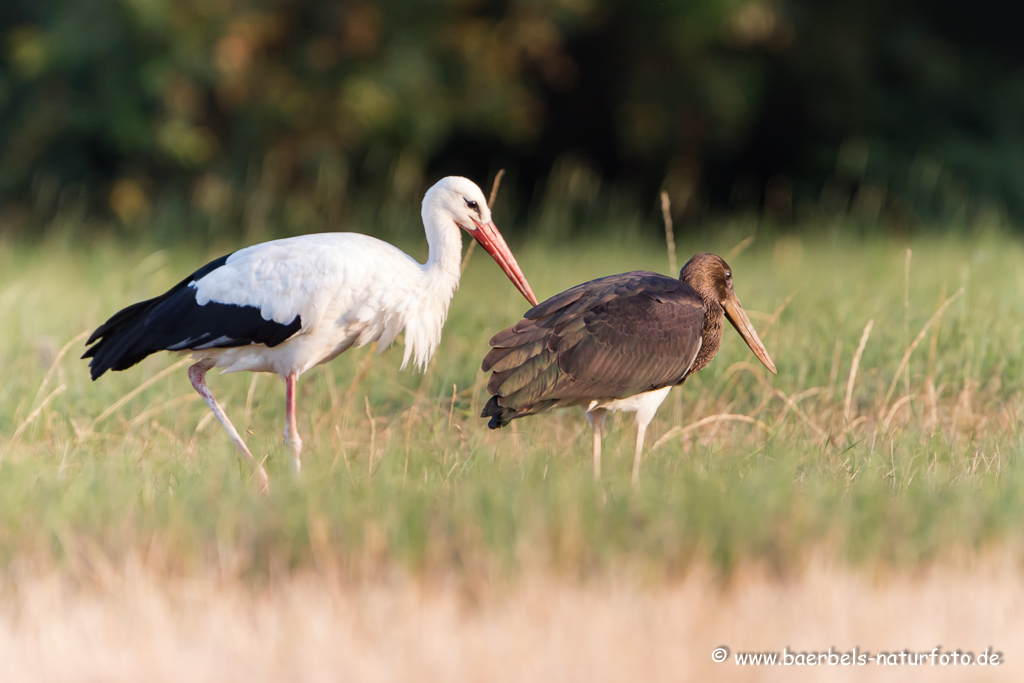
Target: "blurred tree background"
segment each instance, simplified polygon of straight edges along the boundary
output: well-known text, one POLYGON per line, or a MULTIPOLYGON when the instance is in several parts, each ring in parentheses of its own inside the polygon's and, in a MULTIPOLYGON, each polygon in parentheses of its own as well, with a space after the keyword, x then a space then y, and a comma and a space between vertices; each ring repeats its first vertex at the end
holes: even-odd
POLYGON ((1024 62, 1015 5, 997 0, 831 0, 339 0, 6 0, 0 4, 0 230, 27 234, 43 230, 64 216, 82 232, 113 221, 127 232, 265 235, 341 228, 364 212, 394 205, 413 213, 424 189, 439 176, 456 172, 486 184, 499 167, 510 170, 503 192, 526 224, 543 215, 569 232, 586 225, 588 207, 654 214, 658 190, 669 191, 677 219, 692 226, 719 212, 756 212, 784 225, 807 226, 837 213, 893 226, 1019 223, 1024 214, 1024 62))

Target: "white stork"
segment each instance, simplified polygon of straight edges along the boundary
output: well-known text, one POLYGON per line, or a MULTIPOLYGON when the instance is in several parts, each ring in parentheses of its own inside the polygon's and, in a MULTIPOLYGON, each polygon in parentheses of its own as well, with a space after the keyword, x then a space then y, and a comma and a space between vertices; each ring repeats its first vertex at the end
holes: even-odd
POLYGON ((524 297, 536 306, 537 298, 495 225, 481 189, 467 178, 447 177, 435 184, 424 196, 421 213, 430 250, 424 265, 390 244, 357 232, 313 234, 256 244, 210 262, 158 297, 136 303, 115 314, 90 336, 84 358, 88 358, 93 381, 109 370, 125 370, 157 351, 190 352, 197 362, 187 370, 193 386, 214 413, 256 475, 262 491, 268 489, 268 478, 206 385, 205 376, 209 369, 277 373, 286 383, 286 421, 283 438, 291 453, 294 474, 300 472, 302 441, 296 429, 295 387, 300 374, 349 350, 377 340, 380 352, 405 330, 403 369, 411 358, 422 371, 438 346, 449 305, 460 278, 461 228, 471 234, 494 259, 524 297))

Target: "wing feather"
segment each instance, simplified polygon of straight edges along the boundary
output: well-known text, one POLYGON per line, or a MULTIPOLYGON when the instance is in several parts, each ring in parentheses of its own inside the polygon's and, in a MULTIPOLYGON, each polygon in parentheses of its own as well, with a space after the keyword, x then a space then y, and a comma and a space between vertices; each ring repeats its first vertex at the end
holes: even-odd
POLYGON ((575 405, 595 400, 618 399, 683 382, 700 344, 705 306, 696 291, 679 280, 651 272, 639 271, 602 278, 574 287, 532 308, 519 323, 494 335, 482 368, 494 371, 487 388, 496 397, 496 406, 488 410, 506 409, 514 418, 558 404, 575 405))
POLYGON ((393 246, 369 236, 352 233, 326 233, 287 238, 250 246, 207 264, 158 297, 129 306, 114 315, 90 336, 84 357, 93 359, 90 366, 94 379, 109 369, 122 370, 160 350, 199 350, 261 344, 272 348, 298 334, 313 334, 324 326, 332 326, 338 340, 335 349, 379 338, 390 344, 406 325, 406 311, 383 296, 406 294, 403 285, 414 286, 419 264, 393 246), (395 287, 378 287, 381 272, 392 276, 395 287))

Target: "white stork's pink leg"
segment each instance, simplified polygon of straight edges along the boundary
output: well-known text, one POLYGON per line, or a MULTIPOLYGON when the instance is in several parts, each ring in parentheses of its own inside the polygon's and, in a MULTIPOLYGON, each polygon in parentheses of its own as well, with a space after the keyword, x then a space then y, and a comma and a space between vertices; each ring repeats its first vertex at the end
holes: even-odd
POLYGON ((601 473, 601 459, 602 435, 603 425, 607 415, 607 411, 602 409, 594 409, 586 413, 587 418, 593 429, 593 475, 595 481, 600 479, 601 473))
POLYGON ((235 428, 205 383, 205 375, 211 366, 205 361, 201 361, 189 367, 188 374, 193 387, 206 403, 225 429, 243 457, 251 467, 256 477, 262 492, 269 492, 269 481, 264 468, 253 456, 235 428))
POLYGON ((286 423, 284 433, 284 440, 292 454, 292 468, 294 476, 298 477, 301 471, 301 461, 302 441, 298 433, 296 415, 296 389, 297 375, 293 373, 286 376, 286 423))

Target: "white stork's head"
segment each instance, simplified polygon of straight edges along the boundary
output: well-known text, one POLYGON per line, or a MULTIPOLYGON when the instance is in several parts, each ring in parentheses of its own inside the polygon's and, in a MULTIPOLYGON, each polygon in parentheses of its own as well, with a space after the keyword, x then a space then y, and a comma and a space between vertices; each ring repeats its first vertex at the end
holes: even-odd
POLYGON ((516 287, 533 306, 537 305, 537 300, 510 250, 494 223, 484 194, 475 183, 463 177, 451 176, 439 181, 427 191, 423 201, 422 216, 428 231, 433 227, 444 230, 444 223, 453 224, 472 235, 498 264, 516 287))
POLYGON ((440 209, 452 219, 454 223, 471 234, 482 225, 492 222, 490 210, 482 190, 472 181, 463 177, 451 176, 442 179, 429 189, 424 198, 424 208, 440 209))

